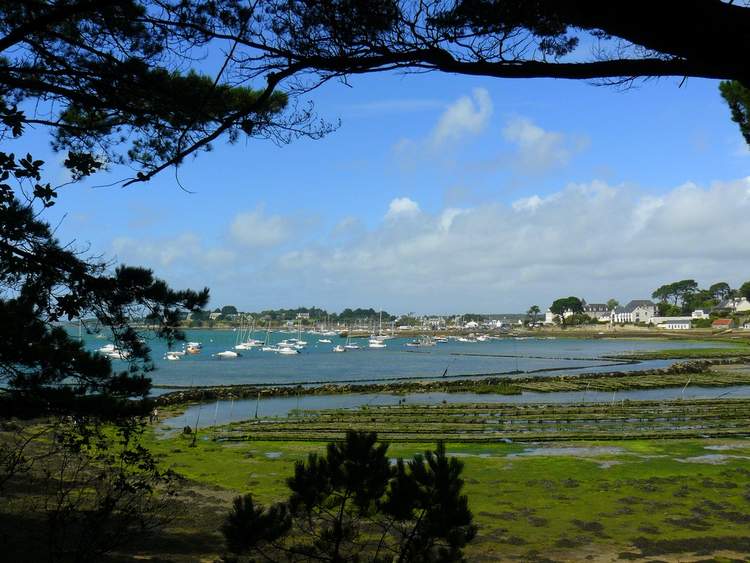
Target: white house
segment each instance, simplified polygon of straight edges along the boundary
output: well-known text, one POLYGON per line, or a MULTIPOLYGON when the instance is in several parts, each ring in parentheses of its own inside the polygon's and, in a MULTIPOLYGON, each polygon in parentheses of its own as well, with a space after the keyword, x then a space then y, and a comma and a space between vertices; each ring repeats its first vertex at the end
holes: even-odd
POLYGON ((652 317, 656 316, 657 308, 655 304, 649 300, 633 300, 623 307, 618 307, 611 312, 611 322, 616 323, 649 323, 652 317))
MULTIPOLYGON (((556 320, 559 316, 559 315, 552 313, 549 307, 545 313, 545 317, 544 324, 555 324, 556 320)), ((563 312, 563 317, 567 319, 574 314, 572 310, 568 309, 563 312)))
POLYGON ((750 311, 750 302, 747 298, 743 297, 736 297, 727 299, 721 302, 715 309, 724 310, 728 310, 734 312, 743 312, 750 311))
POLYGON ((609 307, 605 304, 599 304, 593 303, 591 304, 587 304, 583 306, 583 313, 592 318, 598 321, 603 322, 609 322, 611 315, 611 311, 609 307))
POLYGON ((687 330, 691 328, 691 320, 678 319, 676 320, 670 320, 662 323, 658 325, 658 328, 661 328, 669 330, 687 330))
POLYGON ((704 310, 700 309, 697 309, 692 312, 691 317, 691 318, 696 319, 704 319, 709 318, 709 314, 704 310))
POLYGON ((692 316, 655 316, 651 318, 649 324, 657 325, 661 325, 669 322, 682 321, 687 321, 692 322, 693 318, 692 316))
POLYGON ((463 327, 464 328, 472 329, 474 328, 478 328, 479 326, 479 324, 475 321, 470 321, 466 323, 465 323, 463 327))

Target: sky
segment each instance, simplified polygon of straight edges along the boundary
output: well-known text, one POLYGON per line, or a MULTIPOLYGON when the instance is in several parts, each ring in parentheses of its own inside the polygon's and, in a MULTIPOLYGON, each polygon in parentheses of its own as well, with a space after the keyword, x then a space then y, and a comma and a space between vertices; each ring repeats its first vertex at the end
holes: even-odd
MULTIPOLYGON (((57 204, 46 216, 61 240, 121 263, 148 266, 176 288, 211 288, 211 308, 232 304, 248 312, 277 307, 318 306, 335 312, 347 307, 371 307, 397 313, 523 312, 535 303, 545 310, 556 297, 575 295, 591 302, 648 298, 656 286, 690 277, 704 286, 723 280, 736 287, 750 278, 750 153, 712 80, 650 80, 626 91, 574 81, 494 79, 437 74, 407 75, 394 73, 355 77, 346 84, 330 83, 311 94, 318 117, 341 126, 321 140, 301 139, 282 146, 254 138, 231 145, 223 142, 178 169, 181 188, 170 170, 148 183, 126 187, 103 187, 126 174, 116 169, 62 190, 57 204)), ((16 149, 46 159, 49 179, 63 181, 62 155, 51 153, 48 133, 41 129, 23 136, 16 149)))

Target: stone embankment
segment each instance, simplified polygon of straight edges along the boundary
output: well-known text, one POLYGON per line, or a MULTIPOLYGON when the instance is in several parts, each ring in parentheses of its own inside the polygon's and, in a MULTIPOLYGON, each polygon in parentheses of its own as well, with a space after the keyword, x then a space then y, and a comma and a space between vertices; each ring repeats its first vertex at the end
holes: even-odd
MULTIPOLYGON (((345 384, 330 382, 317 385, 235 385, 186 388, 166 393, 155 398, 156 405, 173 405, 220 400, 284 397, 302 395, 332 395, 356 393, 371 393, 398 394, 428 392, 519 394, 526 388, 541 392, 559 390, 559 384, 570 384, 574 388, 605 379, 617 381, 620 389, 628 388, 627 378, 635 381, 647 377, 669 376, 706 373, 714 366, 750 363, 750 358, 723 358, 718 359, 678 362, 668 367, 635 371, 617 371, 554 376, 512 377, 495 377, 479 376, 470 379, 436 380, 378 383, 345 384)), ((667 387, 675 384, 667 382, 667 387)), ((632 387, 639 388, 639 384, 632 387)))

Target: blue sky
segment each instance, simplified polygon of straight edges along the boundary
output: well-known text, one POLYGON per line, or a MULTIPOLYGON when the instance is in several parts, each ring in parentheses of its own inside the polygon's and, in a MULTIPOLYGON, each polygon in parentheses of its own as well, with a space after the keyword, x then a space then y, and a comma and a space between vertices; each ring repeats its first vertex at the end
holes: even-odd
MULTIPOLYGON (((721 280, 736 286, 750 278, 747 217, 750 210, 750 154, 711 80, 653 80, 626 91, 573 81, 485 79, 438 74, 418 75, 378 74, 327 85, 311 94, 319 117, 342 125, 322 140, 301 139, 282 147, 253 138, 230 146, 224 142, 178 169, 180 182, 193 193, 182 192, 170 171, 144 186, 98 188, 126 175, 116 169, 64 190, 48 217, 62 238, 122 262, 147 265, 177 287, 211 287, 213 307, 231 303, 247 310, 316 304, 333 310, 357 306, 429 313, 522 311, 535 303, 544 308, 557 296, 574 294, 593 301, 647 297, 657 285, 690 276, 705 285, 721 280)), ((62 179, 61 156, 52 154, 43 129, 26 135, 17 148, 48 159, 50 179, 62 179)))

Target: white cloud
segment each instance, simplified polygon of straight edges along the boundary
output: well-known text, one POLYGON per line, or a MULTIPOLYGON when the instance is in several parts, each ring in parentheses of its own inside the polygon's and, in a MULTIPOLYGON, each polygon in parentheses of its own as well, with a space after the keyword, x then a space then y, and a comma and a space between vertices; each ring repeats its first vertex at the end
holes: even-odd
POLYGON ((255 210, 237 214, 231 222, 229 231, 232 238, 241 245, 252 248, 267 248, 277 246, 289 239, 292 230, 290 220, 277 215, 266 215, 260 205, 255 210))
POLYGON ((434 158, 437 153, 444 153, 458 142, 482 133, 488 124, 493 112, 493 104, 487 89, 477 88, 472 91, 472 96, 462 96, 446 108, 440 116, 435 126, 426 137, 421 139, 401 138, 393 146, 394 153, 404 167, 413 168, 422 158, 434 158))
POLYGON ((149 266, 168 267, 195 254, 200 244, 199 238, 193 233, 184 233, 172 238, 167 238, 151 241, 138 240, 128 237, 119 237, 113 240, 112 246, 118 260, 137 264, 144 263, 149 266))
POLYGON ((472 91, 472 99, 468 96, 463 96, 450 105, 444 112, 430 135, 429 142, 434 147, 438 147, 450 142, 459 140, 469 135, 477 135, 483 131, 493 113, 493 105, 489 94, 486 89, 477 88, 472 91))
MULTIPOLYGON (((543 307, 561 295, 578 295, 592 301, 648 297, 655 287, 676 279, 693 278, 706 285, 722 279, 736 285, 750 278, 750 221, 750 177, 706 186, 689 183, 662 191, 657 197, 627 185, 613 186, 600 181, 569 185, 551 194, 535 194, 507 203, 494 202, 472 207, 447 207, 434 213, 422 210, 417 202, 405 196, 393 199, 380 224, 369 228, 351 216, 332 228, 329 236, 298 242, 286 251, 260 256, 253 261, 239 260, 244 243, 230 239, 223 245, 208 245, 192 233, 152 242, 121 238, 114 242, 119 258, 162 268, 156 271, 180 287, 210 285, 217 302, 232 300, 250 285, 258 307, 316 304, 335 309, 351 306, 376 306, 398 311, 448 312, 455 311, 523 311, 533 303, 543 307), (340 236, 353 228, 357 236, 340 236)), ((269 218, 263 214, 257 224, 267 225, 269 218)), ((278 221, 288 225, 291 219, 278 216, 278 221)))
POLYGON ((517 147, 513 161, 514 165, 523 172, 528 173, 542 172, 552 168, 565 166, 574 154, 583 150, 588 143, 587 139, 570 137, 558 132, 544 130, 529 119, 524 117, 514 117, 508 121, 502 132, 504 139, 517 147))
POLYGON ((390 203, 385 218, 388 220, 393 220, 398 218, 411 217, 415 217, 420 213, 420 209, 418 203, 408 197, 394 198, 390 203))
POLYGON ((522 198, 513 202, 512 207, 515 211, 520 212, 528 211, 533 212, 541 205, 543 204, 544 200, 540 196, 536 195, 531 196, 526 198, 522 198))
POLYGON ((456 219, 461 216, 469 213, 469 210, 456 208, 447 208, 438 216, 438 222, 439 226, 442 231, 446 231, 450 230, 456 219))
MULTIPOLYGON (((545 305, 560 294, 577 294, 590 300, 647 297, 654 287, 683 275, 710 283, 723 278, 738 282, 750 277, 750 248, 744 243, 749 236, 750 178, 703 187, 690 184, 671 189, 657 199, 627 186, 611 186, 602 182, 570 185, 545 197, 534 195, 506 205, 497 203, 466 209, 447 208, 436 214, 420 212, 420 220, 395 229, 388 220, 350 245, 309 248, 277 265, 285 271, 302 271, 311 279, 342 279, 357 292, 360 300, 390 303, 393 309, 443 311, 476 309, 486 311, 523 310, 531 303, 545 305)), ((417 205, 410 200, 393 207, 414 213, 417 205)))

